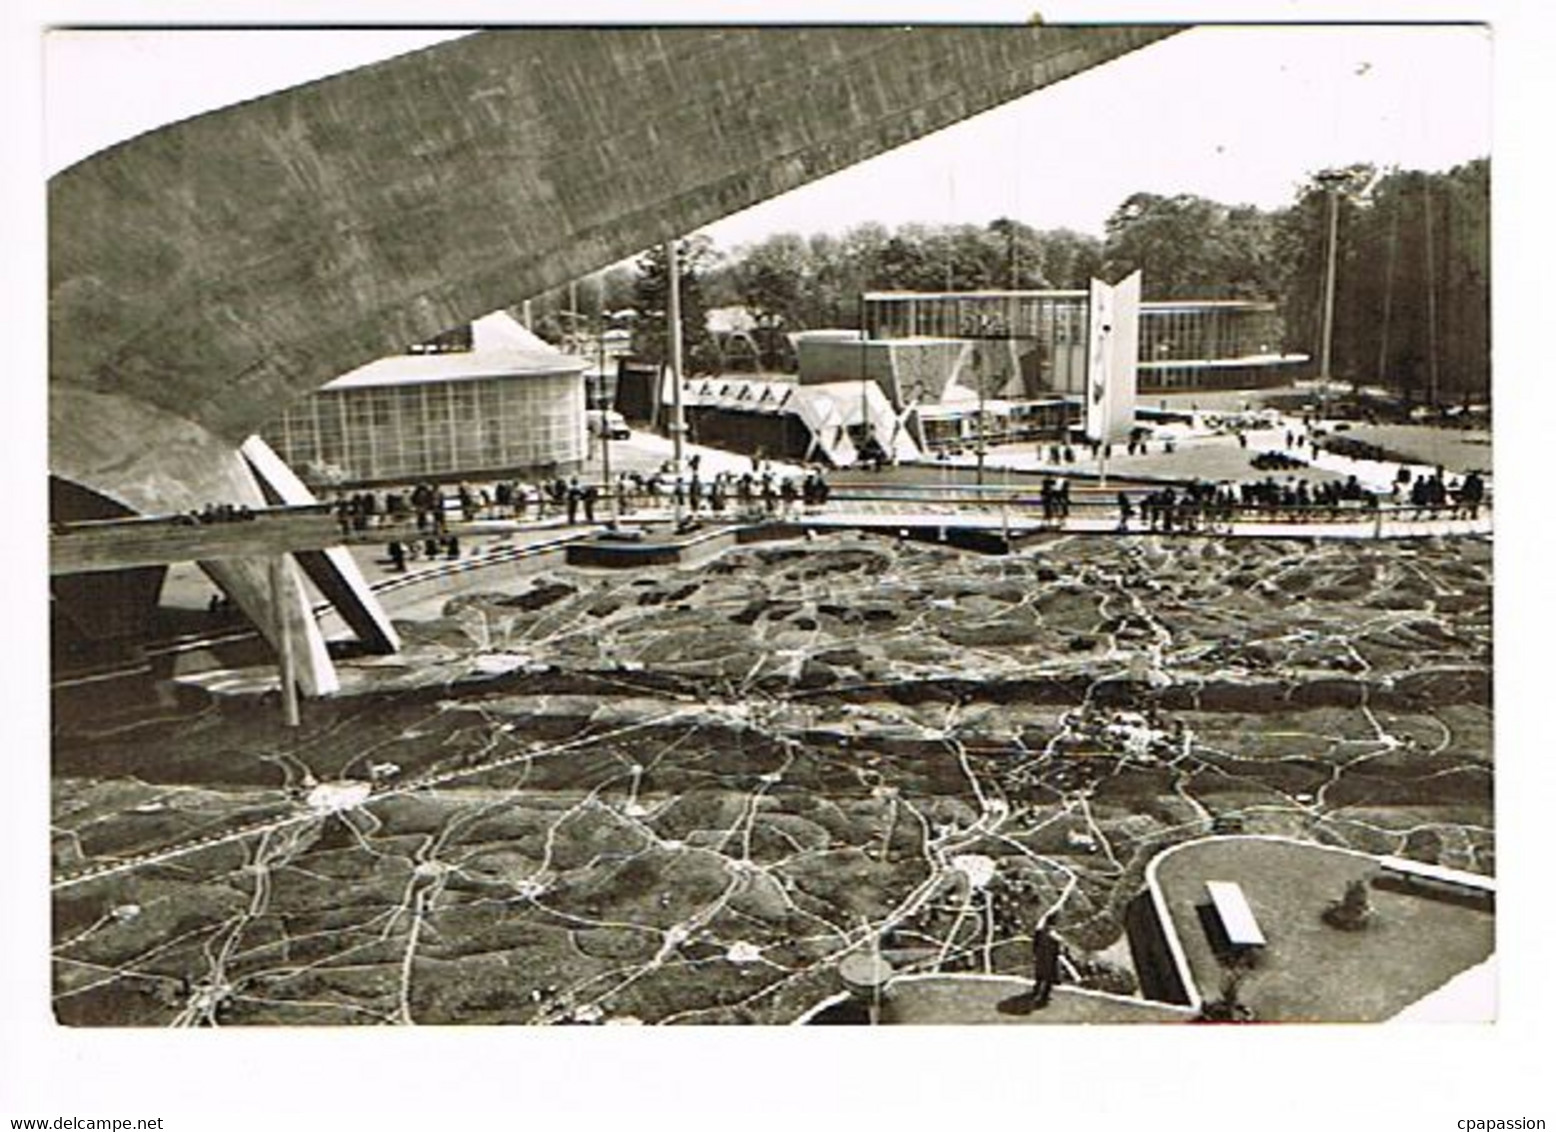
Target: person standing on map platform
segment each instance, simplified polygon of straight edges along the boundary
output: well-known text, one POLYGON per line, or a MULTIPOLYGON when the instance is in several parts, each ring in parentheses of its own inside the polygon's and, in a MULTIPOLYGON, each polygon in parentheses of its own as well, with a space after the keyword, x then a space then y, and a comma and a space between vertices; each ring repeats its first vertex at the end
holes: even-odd
POLYGON ((1039 923, 1033 935, 1034 981, 1032 996, 1034 1007, 1043 1007, 1048 1004, 1054 984, 1058 981, 1060 970, 1061 945, 1049 929, 1050 916, 1045 916, 1039 923))

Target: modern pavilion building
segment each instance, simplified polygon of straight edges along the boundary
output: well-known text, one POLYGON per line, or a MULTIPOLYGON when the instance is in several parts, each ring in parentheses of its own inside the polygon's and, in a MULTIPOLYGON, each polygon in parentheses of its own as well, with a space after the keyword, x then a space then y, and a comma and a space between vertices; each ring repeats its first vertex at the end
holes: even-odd
MULTIPOLYGON (((963 350, 957 366, 979 366, 998 388, 985 391, 1009 398, 1036 398, 1084 391, 1089 293, 1083 290, 1051 291, 922 292, 872 292, 862 296, 867 339, 897 343, 925 340, 979 344, 963 350)), ((1139 392, 1264 387, 1292 380, 1309 360, 1308 355, 1282 353, 1282 322, 1274 302, 1240 300, 1175 300, 1142 302, 1139 339, 1139 392)))
MULTIPOLYGON (((1090 306, 1088 290, 959 292, 870 292, 862 296, 864 330, 812 330, 794 335, 801 385, 877 384, 900 414, 911 420, 914 435, 922 447, 953 450, 975 444, 1062 438, 1082 422, 1087 378, 1090 306)), ((1137 394, 1269 386, 1291 381, 1309 360, 1307 355, 1281 353, 1282 323, 1275 303, 1235 299, 1141 302, 1138 335, 1137 394)))
POLYGON ((263 430, 263 436, 286 462, 311 486, 367 485, 514 475, 553 475, 578 469, 587 454, 584 359, 565 354, 534 335, 506 312, 495 312, 396 356, 379 359, 341 376, 294 405, 263 430))

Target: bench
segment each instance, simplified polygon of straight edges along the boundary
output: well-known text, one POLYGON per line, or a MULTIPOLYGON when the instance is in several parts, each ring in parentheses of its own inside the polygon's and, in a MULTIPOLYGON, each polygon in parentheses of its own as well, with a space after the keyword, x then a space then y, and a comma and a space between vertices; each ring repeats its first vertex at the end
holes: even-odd
POLYGON ((1206 888, 1228 943, 1235 949, 1241 949, 1265 946, 1267 941, 1259 927, 1240 885, 1234 882, 1220 881, 1206 881, 1206 888))
POLYGON ((1373 886, 1384 890, 1491 911, 1495 909, 1496 883, 1493 878, 1421 862, 1392 857, 1385 857, 1380 860, 1381 869, 1372 879, 1373 886))
POLYGON ((1496 883, 1493 878, 1428 863, 1390 856, 1379 859, 1383 874, 1399 877, 1407 881, 1429 881, 1452 887, 1459 887, 1487 893, 1495 893, 1496 883))

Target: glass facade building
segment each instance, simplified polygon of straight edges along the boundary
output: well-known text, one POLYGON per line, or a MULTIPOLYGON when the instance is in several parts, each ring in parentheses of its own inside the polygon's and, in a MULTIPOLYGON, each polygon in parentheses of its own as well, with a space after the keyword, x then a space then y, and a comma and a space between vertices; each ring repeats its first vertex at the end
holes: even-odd
MULTIPOLYGON (((914 292, 875 292, 864 295, 865 328, 871 339, 953 338, 1009 340, 1018 354, 1027 397, 1083 392, 1088 328, 1088 292, 1079 290, 1060 291, 914 292)), ((1305 354, 1281 354, 1282 320, 1274 303, 1237 300, 1148 301, 1141 304, 1139 385, 1141 392, 1187 389, 1249 387, 1282 383, 1294 377, 1309 360, 1305 354)))
POLYGON ((930 293, 910 292, 874 292, 863 296, 867 337, 874 339, 990 339, 1014 341, 1027 396, 1084 391, 1088 304, 1087 291, 995 291, 930 293))
POLYGON ((586 457, 584 361, 562 353, 533 336, 507 314, 495 314, 473 323, 469 348, 411 349, 406 355, 382 359, 337 379, 292 407, 263 431, 264 438, 305 481, 316 486, 357 485, 524 474, 552 474, 576 469, 586 457))

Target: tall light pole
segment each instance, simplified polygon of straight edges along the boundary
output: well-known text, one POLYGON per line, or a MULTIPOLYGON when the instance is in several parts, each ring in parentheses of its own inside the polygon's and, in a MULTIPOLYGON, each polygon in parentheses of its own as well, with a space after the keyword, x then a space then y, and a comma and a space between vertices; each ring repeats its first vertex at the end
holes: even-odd
POLYGON ((1315 178, 1326 190, 1328 208, 1326 264, 1320 356, 1320 416, 1324 415, 1331 376, 1331 364, 1337 266, 1338 190, 1349 178, 1343 171, 1329 170, 1319 173, 1315 178))
POLYGON ((977 428, 977 457, 976 482, 981 488, 985 479, 986 443, 986 380, 984 350, 983 343, 992 339, 999 330, 996 321, 986 314, 978 314, 972 324, 973 342, 973 356, 972 361, 977 387, 978 405, 977 428))
MULTIPOLYGON (((1099 453, 1099 490, 1107 488, 1108 461, 1110 449, 1111 407, 1108 397, 1104 396, 1100 403, 1100 411, 1101 422, 1098 429, 1100 442, 1099 453)), ((1111 360, 1111 348, 1109 342, 1104 338, 1101 348, 1104 366, 1108 366, 1106 382, 1109 387, 1112 383, 1111 360)), ((1110 320, 1100 327, 1100 334, 1105 336, 1111 333, 1112 325, 1110 320)))
MULTIPOLYGON (((682 390, 682 331, 678 251, 675 239, 664 242, 665 265, 667 280, 667 328, 669 339, 669 356, 672 386, 672 412, 671 429, 673 449, 673 475, 679 479, 684 465, 684 441, 685 423, 682 390)), ((675 520, 678 528, 683 518, 678 501, 675 507, 675 520)), ((674 497, 679 500, 681 492, 677 489, 674 497)))
POLYGON ((861 416, 861 436, 856 456, 861 455, 869 449, 871 436, 869 397, 868 345, 869 337, 865 294, 861 291, 858 309, 859 337, 861 416))
POLYGON ((1439 398, 1439 379, 1437 337, 1437 307, 1436 268, 1430 190, 1430 180, 1425 178, 1422 182, 1422 198, 1425 241, 1427 322, 1429 377, 1429 404, 1433 409, 1437 409, 1439 398))
POLYGON ((610 450, 612 424, 611 419, 613 402, 606 370, 605 334, 606 322, 604 306, 604 278, 602 274, 599 283, 596 335, 596 353, 599 382, 600 426, 602 449, 602 473, 609 517, 607 525, 612 531, 617 527, 619 518, 616 493, 611 471, 610 450))
POLYGON ((976 479, 978 486, 983 487, 986 456, 986 404, 985 375, 983 371, 983 360, 982 339, 974 345, 975 374, 978 384, 977 451, 977 472, 976 479))

